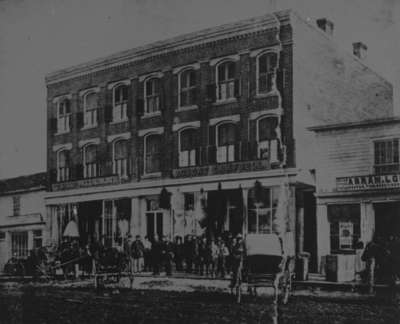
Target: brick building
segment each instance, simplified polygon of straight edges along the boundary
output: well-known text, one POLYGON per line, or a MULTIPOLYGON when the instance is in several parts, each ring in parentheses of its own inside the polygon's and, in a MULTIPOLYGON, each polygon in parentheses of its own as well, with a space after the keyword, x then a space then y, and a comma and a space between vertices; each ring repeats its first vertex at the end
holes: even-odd
POLYGON ((45 224, 46 216, 46 210, 44 200, 46 194, 47 180, 47 173, 41 173, 1 180, 0 183, 0 272, 3 271, 5 263, 13 256, 19 258, 27 258, 29 250, 40 247, 45 244, 47 237, 48 231, 45 224))
POLYGON ((374 234, 384 242, 392 236, 400 236, 400 223, 398 215, 400 211, 400 169, 399 154, 400 120, 397 116, 392 118, 328 125, 312 128, 316 133, 317 142, 320 149, 318 157, 321 167, 317 169, 317 180, 316 187, 318 226, 318 254, 322 259, 328 255, 336 255, 346 267, 341 270, 347 270, 342 277, 348 280, 354 279, 356 273, 364 266, 356 252, 356 242, 361 241, 365 245, 373 239, 374 234))
POLYGON ((340 49, 332 38, 333 24, 325 19, 318 20, 318 27, 290 11, 282 11, 173 38, 51 73, 46 77, 47 93, 48 135, 47 165, 52 181, 51 193, 45 198, 52 240, 58 241, 69 218, 77 218, 83 242, 90 236, 102 237, 107 244, 115 244, 116 239, 128 231, 143 235, 182 235, 201 232, 205 223, 217 234, 224 230, 254 234, 268 233, 275 230, 275 214, 281 183, 289 183, 289 230, 296 233, 296 249, 310 251, 316 264, 316 224, 313 192, 315 183, 314 136, 306 127, 318 124, 384 117, 392 115, 392 88, 389 84, 364 65, 359 58, 340 49))

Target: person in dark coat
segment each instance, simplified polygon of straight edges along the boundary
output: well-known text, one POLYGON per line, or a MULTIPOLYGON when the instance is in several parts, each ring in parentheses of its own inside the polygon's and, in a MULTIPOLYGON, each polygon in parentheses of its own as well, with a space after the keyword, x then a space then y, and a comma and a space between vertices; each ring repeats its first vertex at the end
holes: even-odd
POLYGON ((241 234, 238 234, 234 241, 233 242, 231 256, 231 264, 232 272, 231 283, 231 287, 233 287, 241 280, 239 276, 239 275, 243 268, 243 263, 246 253, 246 249, 244 241, 241 234))
POLYGON ((152 244, 151 254, 153 269, 153 275, 159 275, 160 273, 160 267, 162 263, 163 251, 162 244, 159 240, 158 236, 156 235, 155 234, 154 239, 154 240, 152 244))
POLYGON ((191 235, 187 235, 185 238, 184 245, 183 250, 184 248, 184 256, 186 268, 185 269, 187 273, 191 273, 193 269, 192 270, 193 264, 193 250, 194 250, 193 246, 192 237, 191 235))
POLYGON ((144 251, 145 249, 142 241, 141 240, 140 235, 136 235, 136 239, 135 240, 132 244, 131 252, 132 254, 134 266, 134 272, 141 272, 143 269, 143 265, 144 251))
POLYGON ((182 243, 182 237, 178 236, 177 235, 175 239, 174 250, 174 260, 177 272, 178 271, 182 271, 183 269, 184 248, 184 246, 182 243))
POLYGON ((172 262, 174 257, 173 250, 174 248, 172 242, 165 236, 164 235, 162 245, 163 261, 165 268, 166 274, 167 276, 171 276, 172 274, 172 262))

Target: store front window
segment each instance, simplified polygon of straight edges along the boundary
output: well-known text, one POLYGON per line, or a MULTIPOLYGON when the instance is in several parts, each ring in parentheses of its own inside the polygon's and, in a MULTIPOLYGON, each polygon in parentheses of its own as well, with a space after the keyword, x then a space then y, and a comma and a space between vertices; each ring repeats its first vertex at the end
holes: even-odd
POLYGON ((355 249, 355 245, 360 237, 360 204, 343 204, 341 205, 332 205, 328 206, 328 217, 330 224, 331 253, 353 253, 355 249))

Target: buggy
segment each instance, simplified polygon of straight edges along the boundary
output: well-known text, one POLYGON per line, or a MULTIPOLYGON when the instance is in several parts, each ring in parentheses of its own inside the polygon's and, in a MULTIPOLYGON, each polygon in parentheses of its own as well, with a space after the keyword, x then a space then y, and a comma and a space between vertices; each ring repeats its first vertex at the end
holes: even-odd
POLYGON ((236 272, 238 277, 235 281, 237 303, 241 301, 241 286, 243 282, 247 282, 248 291, 256 296, 258 287, 274 287, 274 304, 277 305, 280 300, 286 305, 292 288, 292 279, 294 275, 295 260, 294 253, 289 252, 285 241, 292 239, 291 233, 286 233, 284 238, 280 237, 276 234, 252 234, 247 236, 246 243, 247 254, 240 266, 241 270, 236 272), (245 263, 244 268, 243 272, 243 263, 245 263))

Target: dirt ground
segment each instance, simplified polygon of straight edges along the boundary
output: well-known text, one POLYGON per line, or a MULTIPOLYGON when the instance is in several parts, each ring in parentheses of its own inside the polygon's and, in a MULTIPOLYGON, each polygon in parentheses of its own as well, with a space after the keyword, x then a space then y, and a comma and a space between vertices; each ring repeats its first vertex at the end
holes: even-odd
MULTIPOLYGON (((198 289, 192 292, 145 289, 120 289, 118 293, 110 289, 98 292, 88 287, 66 287, 34 286, 26 284, 0 288, 0 323, 37 323, 46 324, 61 323, 139 323, 143 324, 156 323, 273 323, 274 310, 272 306, 270 297, 256 297, 244 296, 243 303, 239 305, 234 302, 234 298, 228 293, 219 291, 202 291, 198 289)), ((378 298, 371 299, 347 298, 341 298, 333 296, 315 296, 298 294, 292 297, 288 305, 280 306, 278 312, 278 323, 368 323, 372 324, 383 323, 400 324, 400 311, 398 306, 378 298)))

